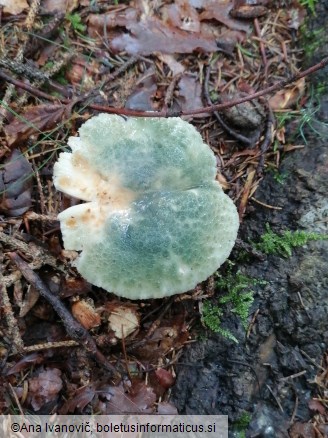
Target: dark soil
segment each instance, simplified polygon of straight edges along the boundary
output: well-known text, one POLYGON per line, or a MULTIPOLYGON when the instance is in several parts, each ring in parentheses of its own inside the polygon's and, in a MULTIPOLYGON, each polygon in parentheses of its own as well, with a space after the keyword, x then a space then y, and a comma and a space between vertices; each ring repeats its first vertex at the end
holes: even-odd
MULTIPOLYGON (((245 436, 254 437, 288 437, 288 430, 294 421, 306 421, 312 416, 307 404, 316 389, 314 381, 322 356, 328 344, 328 241, 316 241, 295 250, 290 258, 269 255, 264 261, 256 260, 237 266, 247 275, 267 282, 266 286, 258 286, 252 311, 259 309, 253 329, 245 341, 245 331, 235 319, 230 320, 227 326, 240 340, 238 346, 219 335, 210 335, 206 340, 192 344, 181 359, 182 364, 178 368, 178 379, 174 388, 173 399, 180 413, 193 414, 227 414, 231 423, 236 422, 246 411, 253 417, 245 436)), ((328 153, 327 149, 328 129, 327 69, 311 79, 314 85, 325 80, 326 92, 320 97, 321 105, 315 117, 315 132, 307 127, 305 131, 307 142, 304 148, 289 154, 280 168, 280 174, 287 176, 283 183, 278 183, 272 174, 267 173, 256 194, 256 198, 267 205, 284 207, 280 210, 266 208, 254 203, 249 208, 249 213, 241 227, 240 236, 244 241, 257 239, 265 230, 265 224, 269 223, 276 233, 286 229, 311 231, 328 234, 328 153)), ((318 5, 318 15, 308 21, 308 29, 328 28, 328 0, 318 5)), ((312 63, 328 53, 328 43, 321 45, 313 55, 312 63)), ((296 128, 291 126, 290 131, 296 128)))

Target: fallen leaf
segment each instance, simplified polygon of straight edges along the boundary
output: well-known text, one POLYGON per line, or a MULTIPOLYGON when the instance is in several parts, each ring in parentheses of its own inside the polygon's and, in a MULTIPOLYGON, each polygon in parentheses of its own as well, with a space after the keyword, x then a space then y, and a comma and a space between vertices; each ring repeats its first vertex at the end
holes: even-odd
POLYGON ((65 76, 68 82, 75 87, 79 87, 85 91, 93 89, 95 86, 95 77, 99 75, 99 65, 97 61, 93 59, 85 59, 81 56, 82 57, 75 57, 67 68, 66 71, 65 76))
POLYGON ((96 311, 93 305, 89 302, 85 300, 78 300, 72 304, 72 314, 77 321, 86 329, 89 330, 100 325, 101 321, 100 315, 96 311))
POLYGON ((125 338, 135 331, 139 326, 140 317, 135 306, 118 304, 111 305, 109 318, 108 316, 109 328, 114 332, 116 337, 119 339, 125 338))
POLYGON ((286 8, 285 12, 287 15, 287 23, 289 28, 291 29, 298 30, 303 23, 307 15, 307 12, 305 7, 297 3, 296 4, 294 3, 291 8, 286 8))
POLYGON ((7 139, 8 145, 12 146, 17 143, 21 143, 34 134, 40 134, 41 132, 53 129, 62 118, 71 108, 71 104, 67 106, 60 104, 56 104, 52 105, 41 105, 28 108, 22 116, 16 118, 4 128, 7 139))
POLYGON ((27 314, 34 306, 38 300, 39 296, 39 292, 32 286, 30 287, 29 287, 27 291, 23 301, 20 304, 20 310, 19 315, 21 318, 27 315, 27 314))
POLYGON ((108 400, 101 405, 101 413, 106 415, 117 414, 123 415, 124 414, 151 413, 153 412, 153 407, 156 400, 156 396, 152 388, 141 381, 134 381, 127 390, 122 383, 118 386, 103 386, 96 391, 108 400))
POLYGON ((21 13, 25 10, 29 8, 29 6, 26 0, 0 0, 0 5, 1 7, 2 5, 4 14, 17 15, 21 13))
POLYGON ((118 27, 126 27, 133 23, 137 21, 139 15, 137 10, 133 8, 127 8, 126 6, 122 5, 109 12, 105 14, 89 14, 87 21, 88 25, 88 33, 90 37, 95 38, 99 37, 99 35, 104 35, 105 32, 110 32, 113 28, 118 27))
POLYGON ((31 367, 31 365, 35 365, 40 364, 44 361, 45 357, 44 353, 39 352, 35 352, 21 358, 18 362, 8 369, 6 373, 5 373, 7 376, 15 374, 25 370, 26 369, 31 367))
POLYGON ((326 413, 326 409, 325 407, 319 400, 315 400, 311 399, 308 404, 309 409, 312 411, 318 412, 323 415, 326 413))
MULTIPOLYGON (((179 91, 179 96, 176 100, 178 104, 181 111, 195 109, 204 106, 201 98, 202 94, 202 88, 200 84, 198 79, 192 74, 186 73, 181 78, 178 83, 179 91)), ((200 113, 193 116, 194 118, 198 118, 209 117, 211 113, 200 113)))
POLYGON ((195 8, 190 4, 189 0, 175 0, 175 2, 168 5, 164 5, 161 11, 164 19, 167 23, 181 29, 189 32, 193 32, 200 33, 200 23, 199 16, 195 8))
POLYGON ((62 279, 61 278, 61 282, 59 290, 60 292, 60 298, 67 298, 74 295, 78 295, 87 293, 91 291, 91 287, 90 283, 87 283, 83 278, 75 277, 66 277, 62 279))
POLYGON ((154 69, 150 68, 143 74, 141 78, 137 81, 133 90, 129 97, 126 99, 125 107, 130 109, 146 111, 155 109, 153 102, 153 98, 157 90, 157 84, 156 77, 154 69))
POLYGON ((288 109, 292 108, 303 95, 305 91, 305 78, 302 78, 295 83, 291 87, 280 90, 272 96, 269 100, 270 109, 275 110, 284 109, 288 109))
MULTIPOLYGON (((135 354, 144 361, 148 361, 154 363, 161 359, 173 349, 178 349, 189 339, 189 333, 185 325, 184 315, 174 316, 171 320, 163 320, 161 326, 157 328, 150 338, 148 339, 146 344, 135 349, 135 354)), ((144 331, 138 335, 142 339, 145 335, 144 331)))
POLYGON ((63 384, 61 377, 61 371, 56 368, 51 368, 39 372, 37 376, 32 378, 28 379, 29 388, 28 395, 28 399, 31 405, 35 411, 38 411, 44 404, 49 402, 55 400, 58 394, 62 390, 63 384))
POLYGON ((290 438, 316 438, 316 433, 313 424, 309 423, 295 422, 289 431, 289 434, 290 438))
POLYGON ((193 51, 214 52, 218 49, 214 38, 205 37, 198 33, 187 32, 180 29, 165 24, 156 17, 147 17, 144 20, 130 24, 126 27, 130 31, 130 35, 126 33, 113 39, 110 44, 111 49, 115 52, 125 51, 130 54, 135 55, 139 54, 144 55, 148 55, 155 52, 170 53, 192 53, 193 51))
POLYGON ((174 55, 169 54, 165 54, 159 53, 158 58, 168 66, 172 72, 173 76, 177 76, 185 71, 185 67, 179 62, 176 59, 174 55))
POLYGON ((92 401, 96 394, 96 390, 94 385, 88 385, 77 389, 71 398, 69 398, 59 410, 59 414, 64 415, 71 413, 74 413, 77 409, 79 413, 92 401))
POLYGON ((0 168, 0 213, 3 213, 9 216, 19 216, 26 212, 31 206, 31 198, 32 180, 31 180, 33 173, 31 165, 21 152, 15 149, 0 168))
POLYGON ((204 10, 200 15, 200 20, 215 20, 223 24, 231 29, 247 32, 250 30, 250 24, 241 21, 234 18, 230 16, 230 11, 232 10, 233 6, 230 0, 223 0, 219 1, 207 1, 203 2, 203 6, 204 10))
POLYGON ((42 3, 42 8, 44 12, 48 13, 52 13, 60 11, 61 12, 71 12, 80 5, 78 0, 43 0, 42 3))

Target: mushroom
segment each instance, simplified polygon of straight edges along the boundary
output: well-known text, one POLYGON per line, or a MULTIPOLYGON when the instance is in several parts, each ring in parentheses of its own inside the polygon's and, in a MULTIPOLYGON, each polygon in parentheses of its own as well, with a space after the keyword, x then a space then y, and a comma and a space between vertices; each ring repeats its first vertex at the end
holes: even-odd
POLYGON ((235 206, 216 180, 216 162, 214 154, 193 126, 179 118, 125 118, 117 115, 99 114, 83 124, 79 130, 80 137, 70 137, 68 144, 73 152, 62 152, 54 167, 54 184, 58 190, 87 202, 70 207, 58 215, 61 227, 65 250, 82 251, 74 263, 81 275, 91 283, 117 295, 131 299, 159 298, 188 291, 209 277, 227 259, 235 242, 239 224, 238 216, 235 206))

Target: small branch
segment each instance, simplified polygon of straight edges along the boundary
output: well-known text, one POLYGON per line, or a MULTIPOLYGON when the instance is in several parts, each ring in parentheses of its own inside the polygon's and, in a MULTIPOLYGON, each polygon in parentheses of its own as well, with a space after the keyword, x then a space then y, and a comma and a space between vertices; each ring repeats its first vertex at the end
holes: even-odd
POLYGON ((0 70, 0 78, 1 78, 10 83, 28 92, 36 97, 43 98, 53 102, 57 102, 60 101, 60 102, 65 104, 69 103, 69 100, 64 99, 60 99, 56 97, 50 95, 36 88, 29 84, 23 82, 14 78, 13 78, 4 72, 5 71, 0 70))
POLYGON ((110 364, 104 356, 98 349, 94 340, 87 330, 79 323, 75 319, 57 296, 53 295, 46 285, 41 279, 29 266, 17 253, 12 252, 7 254, 10 258, 17 266, 25 278, 53 307, 61 319, 65 327, 67 334, 81 345, 96 358, 96 360, 100 363, 115 376, 118 374, 114 367, 110 364))
POLYGON ((273 112, 270 107, 269 104, 266 104, 267 114, 266 130, 264 139, 262 145, 261 143, 260 152, 260 157, 258 165, 256 170, 256 174, 261 177, 263 172, 265 157, 265 153, 271 144, 272 143, 274 127, 275 123, 275 118, 273 112))
MULTIPOLYGON (((194 115, 206 112, 210 112, 219 111, 260 97, 281 89, 288 85, 321 69, 328 65, 328 57, 324 57, 320 62, 305 70, 293 75, 257 92, 241 98, 218 104, 184 111, 172 112, 166 110, 158 111, 139 111, 122 108, 117 108, 93 104, 84 105, 90 108, 101 112, 118 114, 127 116, 142 117, 176 117, 181 116, 194 115)), ((66 104, 71 101, 67 99, 60 99, 43 92, 32 86, 25 84, 21 81, 16 80, 0 70, 0 77, 22 89, 29 91, 32 95, 50 100, 54 102, 59 102, 66 104)))
POLYGON ((13 348, 16 353, 16 351, 20 352, 23 350, 24 346, 22 339, 19 332, 17 321, 14 315, 13 309, 8 296, 7 290, 3 282, 3 278, 0 274, 0 304, 1 312, 7 323, 8 332, 8 336, 13 345, 13 348))
POLYGON ((254 26, 256 34, 257 35, 259 39, 260 51, 262 59, 263 64, 265 68, 265 72, 267 73, 267 61, 264 44, 261 35, 261 31, 259 23, 258 18, 254 18, 254 26))

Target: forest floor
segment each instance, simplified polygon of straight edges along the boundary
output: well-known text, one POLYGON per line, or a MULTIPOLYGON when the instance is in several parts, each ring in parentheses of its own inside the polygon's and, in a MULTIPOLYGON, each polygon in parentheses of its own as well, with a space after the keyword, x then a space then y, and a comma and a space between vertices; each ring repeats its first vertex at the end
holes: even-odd
POLYGON ((0 248, 0 415, 16 412, 106 414, 145 413, 229 414, 231 436, 314 438, 328 436, 328 241, 328 174, 328 106, 327 69, 264 97, 217 112, 203 112, 183 117, 195 126, 217 157, 217 179, 236 204, 241 224, 238 240, 228 262, 208 280, 188 293, 165 299, 130 302, 85 282, 72 266, 73 252, 64 251, 57 214, 78 201, 55 190, 52 182, 53 166, 60 152, 66 149, 68 137, 76 135, 80 126, 96 112, 96 106, 117 108, 118 115, 127 110, 156 111, 165 108, 176 114, 252 94, 294 74, 328 55, 328 1, 317 2, 316 13, 294 1, 260 2, 240 8, 240 2, 200 0, 171 2, 59 0, 5 2, 1 10, 0 69, 0 158, 0 248), (130 314, 126 335, 122 337, 122 320, 113 316, 130 314))

